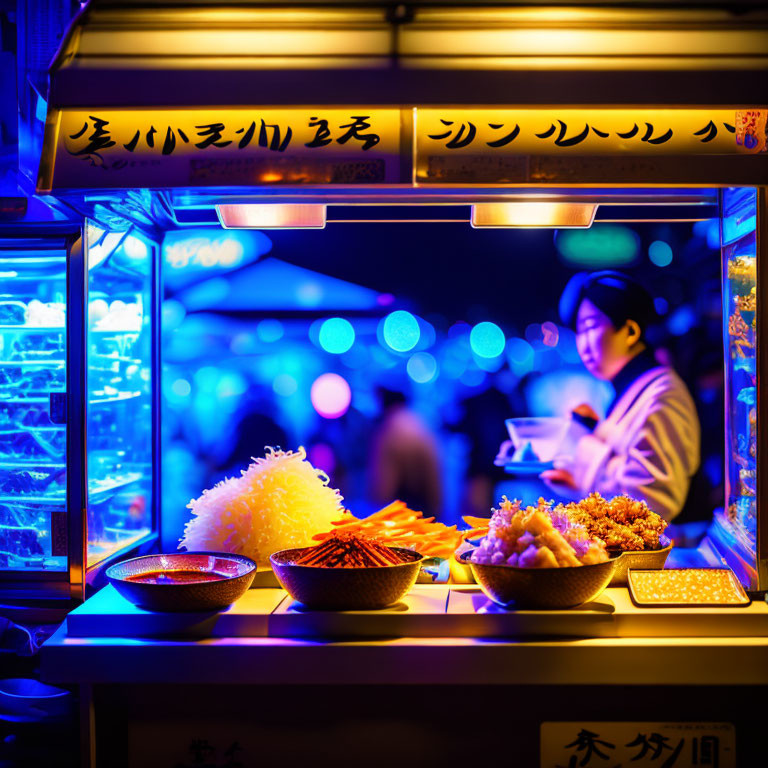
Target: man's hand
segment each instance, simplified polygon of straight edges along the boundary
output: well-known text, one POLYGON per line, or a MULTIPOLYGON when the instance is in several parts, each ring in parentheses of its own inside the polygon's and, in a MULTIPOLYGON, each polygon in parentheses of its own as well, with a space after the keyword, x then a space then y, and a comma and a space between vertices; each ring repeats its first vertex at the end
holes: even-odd
POLYGON ((540 479, 556 489, 557 486, 564 486, 573 490, 579 490, 578 486, 572 474, 568 470, 562 469, 546 470, 539 475, 540 479))

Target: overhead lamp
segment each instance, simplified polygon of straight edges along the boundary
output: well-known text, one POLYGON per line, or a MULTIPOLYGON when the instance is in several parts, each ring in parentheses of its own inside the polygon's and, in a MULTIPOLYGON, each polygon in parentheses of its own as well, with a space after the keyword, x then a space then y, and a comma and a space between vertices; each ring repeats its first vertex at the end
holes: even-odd
POLYGON ((594 204, 555 202, 511 202, 509 203, 480 203, 472 205, 471 218, 471 227, 478 228, 588 228, 592 225, 598 205, 594 204))
POLYGON ((223 228, 284 229, 295 229, 324 228, 326 223, 326 206, 321 204, 299 204, 272 203, 268 204, 226 204, 216 205, 217 214, 223 228))

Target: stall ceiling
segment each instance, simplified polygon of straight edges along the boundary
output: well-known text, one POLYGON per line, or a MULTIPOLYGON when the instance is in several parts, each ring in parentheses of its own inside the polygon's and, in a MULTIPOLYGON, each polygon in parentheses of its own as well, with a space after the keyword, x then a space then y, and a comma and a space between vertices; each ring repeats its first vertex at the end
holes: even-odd
POLYGON ((507 4, 369 3, 302 4, 137 2, 92 0, 71 29, 51 70, 50 107, 332 104, 540 104, 557 103, 600 104, 734 104, 768 102, 768 11, 765 3, 739 3, 732 12, 725 4, 617 4, 613 7, 594 4, 507 4))

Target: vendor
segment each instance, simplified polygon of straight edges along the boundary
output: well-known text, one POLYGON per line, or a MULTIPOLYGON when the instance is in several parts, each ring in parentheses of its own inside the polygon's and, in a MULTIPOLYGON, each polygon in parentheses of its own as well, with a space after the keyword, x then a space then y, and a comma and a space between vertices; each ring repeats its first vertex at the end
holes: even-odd
POLYGON ((581 496, 597 490, 607 498, 624 493, 646 502, 650 508, 669 521, 679 514, 686 500, 692 475, 697 471, 700 459, 700 425, 693 400, 685 384, 672 368, 658 362, 645 337, 646 329, 656 315, 652 297, 643 287, 625 275, 611 271, 577 274, 567 285, 560 302, 562 321, 575 330, 578 353, 588 371, 599 379, 611 382, 616 393, 604 419, 600 419, 591 406, 584 404, 575 409, 573 418, 591 427, 591 432, 580 439, 572 456, 556 461, 554 468, 540 475, 557 493, 581 496))

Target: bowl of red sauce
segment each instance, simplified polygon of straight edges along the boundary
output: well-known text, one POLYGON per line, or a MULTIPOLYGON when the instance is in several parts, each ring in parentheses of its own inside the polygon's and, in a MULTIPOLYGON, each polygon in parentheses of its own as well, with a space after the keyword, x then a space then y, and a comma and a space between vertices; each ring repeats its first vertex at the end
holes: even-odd
POLYGON ((256 573, 256 563, 249 558, 238 554, 210 552, 182 552, 178 553, 150 555, 134 558, 114 564, 107 569, 106 574, 109 581, 121 595, 136 605, 149 610, 164 612, 217 610, 231 605, 250 588, 256 573))

